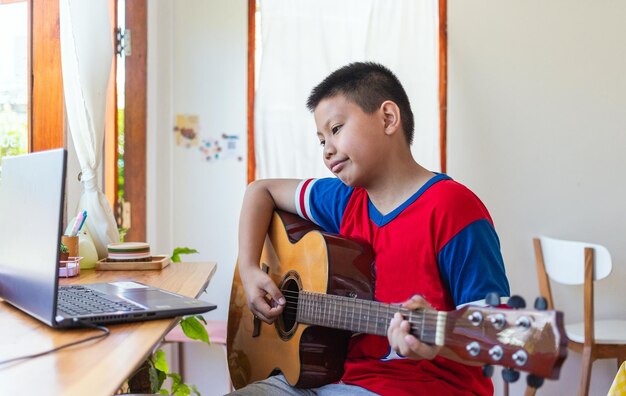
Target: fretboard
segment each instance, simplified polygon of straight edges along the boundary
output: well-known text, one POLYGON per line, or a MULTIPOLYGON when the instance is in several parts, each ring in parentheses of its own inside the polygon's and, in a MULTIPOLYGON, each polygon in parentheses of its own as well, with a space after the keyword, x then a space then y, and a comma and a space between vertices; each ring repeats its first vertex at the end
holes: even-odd
POLYGON ((411 325, 411 333, 420 340, 430 344, 440 345, 444 344, 447 315, 443 312, 422 309, 414 310, 409 310, 396 305, 382 303, 374 301, 324 294, 300 291, 297 310, 297 322, 376 335, 386 336, 390 321, 396 312, 400 312, 411 325))

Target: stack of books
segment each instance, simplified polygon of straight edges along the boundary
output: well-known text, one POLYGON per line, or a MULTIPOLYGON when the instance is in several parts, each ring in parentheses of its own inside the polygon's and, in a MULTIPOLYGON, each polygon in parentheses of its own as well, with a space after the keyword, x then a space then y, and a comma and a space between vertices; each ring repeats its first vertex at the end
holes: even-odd
POLYGON ((151 256, 149 244, 144 242, 125 242, 121 243, 116 243, 108 244, 107 247, 108 254, 107 261, 118 262, 135 262, 150 261, 151 256))
POLYGON ((167 266, 171 261, 169 257, 164 255, 151 255, 150 247, 148 243, 142 242, 126 242, 122 243, 112 243, 107 245, 107 257, 96 262, 96 270, 160 270, 167 266))

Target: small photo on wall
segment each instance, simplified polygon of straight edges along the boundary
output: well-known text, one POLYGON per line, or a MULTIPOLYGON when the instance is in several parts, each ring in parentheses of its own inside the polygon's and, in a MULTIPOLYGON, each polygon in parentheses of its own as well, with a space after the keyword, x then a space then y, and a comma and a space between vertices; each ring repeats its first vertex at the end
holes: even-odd
POLYGON ((198 146, 199 142, 199 117, 195 115, 178 114, 176 117, 176 124, 174 128, 176 145, 179 146, 183 146, 188 148, 194 146, 198 146))

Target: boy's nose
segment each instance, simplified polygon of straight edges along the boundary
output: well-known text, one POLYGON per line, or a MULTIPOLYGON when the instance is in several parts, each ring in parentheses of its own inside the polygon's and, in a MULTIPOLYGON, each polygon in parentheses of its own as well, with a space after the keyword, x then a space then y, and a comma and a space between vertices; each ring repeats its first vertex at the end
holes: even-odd
POLYGON ((324 146, 324 158, 326 159, 330 159, 335 152, 333 145, 331 144, 327 141, 324 146))

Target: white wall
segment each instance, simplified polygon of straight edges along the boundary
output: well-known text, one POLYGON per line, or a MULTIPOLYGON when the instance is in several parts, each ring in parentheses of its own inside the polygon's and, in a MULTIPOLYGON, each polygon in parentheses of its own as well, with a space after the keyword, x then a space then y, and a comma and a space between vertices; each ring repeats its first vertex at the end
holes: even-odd
MULTIPOLYGON (((527 0, 506 1, 494 0, 448 0, 449 20, 448 174, 475 190, 490 210, 500 237, 512 292, 526 297, 530 305, 538 292, 531 238, 539 234, 605 244, 613 255, 614 270, 610 278, 598 282, 596 288, 596 318, 626 318, 626 290, 623 286, 626 276, 626 186, 623 173, 626 169, 626 50, 626 3, 613 1, 527 0)), ((576 394, 579 380, 580 355, 570 351, 558 382, 550 382, 541 390, 542 394, 576 394)), ((567 289, 560 286, 554 290, 557 307, 564 309, 566 322, 582 319, 582 288, 567 289)), ((616 371, 615 361, 604 360, 594 364, 590 395, 606 394, 616 371)), ((513 395, 523 395, 523 385, 515 384, 511 389, 513 395)))
POLYGON ((212 281, 206 298, 218 304, 218 310, 210 315, 215 319, 226 319, 231 278, 236 258, 237 219, 246 183, 246 146, 247 4, 244 0, 233 1, 217 0, 207 1, 198 0, 181 2, 151 2, 149 6, 149 93, 148 184, 149 240, 156 250, 168 252, 175 246, 188 246, 199 250, 201 254, 185 256, 186 261, 218 261, 218 271, 212 281), (229 159, 207 162, 201 156, 198 147, 176 146, 173 131, 176 114, 194 114, 200 116, 200 137, 219 137, 223 133, 240 135, 239 147, 244 160, 229 159))
MULTIPOLYGON (((170 252, 175 246, 187 246, 199 250, 200 254, 185 256, 184 261, 217 261, 217 271, 207 290, 201 297, 218 305, 218 309, 204 315, 207 320, 226 320, 227 316, 231 283, 236 260, 238 215, 247 182, 246 142, 247 114, 247 0, 188 0, 177 2, 161 0, 148 2, 148 239, 155 251, 170 252), (200 138, 216 138, 225 133, 239 136, 239 150, 243 160, 229 159, 207 162, 202 158, 198 147, 187 148, 176 146, 173 130, 176 114, 198 114, 200 121, 200 138)), ((185 364, 188 369, 185 381, 196 384, 203 395, 224 394, 229 383, 225 371, 225 357, 221 348, 188 343, 185 364)))

